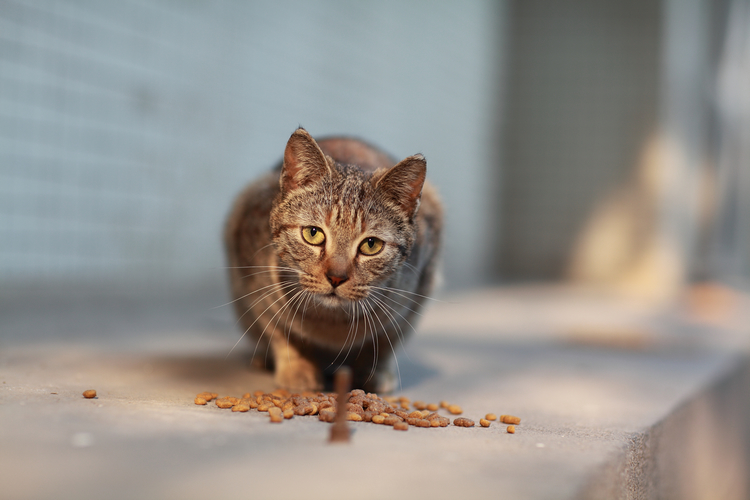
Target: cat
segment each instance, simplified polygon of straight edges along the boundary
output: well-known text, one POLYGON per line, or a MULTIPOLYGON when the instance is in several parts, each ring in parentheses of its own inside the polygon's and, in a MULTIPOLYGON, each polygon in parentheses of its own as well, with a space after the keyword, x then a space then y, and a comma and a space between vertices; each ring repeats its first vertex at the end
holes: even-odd
POLYGON ((413 331, 417 317, 433 287, 439 255, 442 224, 442 207, 435 189, 426 180, 426 159, 418 153, 397 163, 388 154, 360 140, 340 136, 316 141, 301 126, 288 139, 281 165, 248 186, 235 200, 225 227, 225 241, 232 297, 241 327, 255 339, 254 362, 274 371, 275 382, 281 387, 296 391, 319 390, 330 386, 334 371, 343 364, 352 368, 353 386, 378 393, 394 390, 397 374, 392 367, 396 347, 413 331))

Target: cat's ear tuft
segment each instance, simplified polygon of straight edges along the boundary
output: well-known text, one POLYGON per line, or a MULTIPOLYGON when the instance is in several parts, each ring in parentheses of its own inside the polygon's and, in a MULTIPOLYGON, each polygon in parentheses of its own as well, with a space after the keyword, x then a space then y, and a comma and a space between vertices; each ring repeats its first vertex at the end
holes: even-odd
POLYGON ((289 191, 317 181, 331 171, 325 155, 315 141, 306 130, 300 127, 291 136, 287 144, 284 155, 280 184, 282 191, 289 191))
POLYGON ((422 190, 426 175, 426 161, 423 155, 418 154, 406 158, 383 173, 376 182, 376 187, 399 205, 402 210, 411 218, 416 214, 420 202, 422 190))

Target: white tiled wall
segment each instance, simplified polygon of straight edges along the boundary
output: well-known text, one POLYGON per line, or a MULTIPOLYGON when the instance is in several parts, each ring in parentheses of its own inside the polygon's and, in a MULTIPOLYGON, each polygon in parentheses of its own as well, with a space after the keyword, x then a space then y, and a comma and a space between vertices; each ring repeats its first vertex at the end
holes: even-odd
POLYGON ((230 201, 243 184, 279 160, 288 135, 301 123, 315 136, 341 133, 362 136, 400 156, 421 152, 427 156, 429 175, 442 191, 448 214, 445 275, 449 286, 477 283, 486 275, 494 214, 486 208, 492 190, 486 181, 491 172, 499 61, 502 37, 502 9, 491 0, 387 2, 311 1, 307 2, 25 1, 0 0, 0 285, 33 280, 120 282, 189 286, 224 279, 220 232, 230 201))

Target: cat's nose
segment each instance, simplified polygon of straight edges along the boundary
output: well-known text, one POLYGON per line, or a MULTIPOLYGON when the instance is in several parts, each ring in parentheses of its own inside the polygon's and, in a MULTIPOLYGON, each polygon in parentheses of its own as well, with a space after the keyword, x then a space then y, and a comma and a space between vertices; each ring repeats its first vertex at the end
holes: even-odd
POLYGON ((335 288, 347 281, 348 277, 346 273, 337 273, 329 272, 326 276, 330 283, 335 288))

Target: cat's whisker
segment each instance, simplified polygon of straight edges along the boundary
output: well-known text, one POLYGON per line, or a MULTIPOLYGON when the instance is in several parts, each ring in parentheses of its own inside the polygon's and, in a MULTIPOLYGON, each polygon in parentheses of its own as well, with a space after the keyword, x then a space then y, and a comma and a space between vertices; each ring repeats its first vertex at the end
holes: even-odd
POLYGON ((263 271, 259 271, 249 274, 241 276, 240 279, 245 279, 263 274, 268 274, 276 272, 279 277, 288 278, 295 277, 299 277, 300 273, 293 273, 289 271, 265 270, 263 271))
MULTIPOLYGON (((294 312, 292 316, 291 321, 288 328, 289 329, 285 328, 285 334, 288 340, 291 335, 291 331, 294 323, 294 321, 301 306, 305 301, 309 292, 303 289, 294 312)), ((304 311, 303 313, 302 319, 304 316, 304 311)))
MULTIPOLYGON (((397 310, 392 306, 384 302, 374 295, 371 297, 381 308, 385 314, 389 316, 392 324, 396 327, 401 345, 406 346, 406 337, 401 326, 398 321, 389 310, 401 317, 409 326, 415 334, 416 330, 412 323, 397 310)), ((408 352, 404 347, 403 351, 409 360, 412 361, 408 352)), ((395 350, 394 355, 395 357, 395 350)))
POLYGON ((393 313, 397 314, 399 316, 416 332, 416 331, 409 321, 393 307, 385 302, 374 294, 370 298, 388 317, 391 323, 395 326, 397 335, 402 343, 405 342, 405 336, 400 324, 399 323, 393 313))
MULTIPOLYGON (((283 299, 290 294, 294 292, 294 289, 288 291, 283 294, 268 306, 264 311, 257 315, 256 319, 247 327, 241 336, 238 340, 233 346, 230 350, 225 359, 229 356, 239 343, 250 330, 265 313, 275 304, 279 301, 283 299)), ((251 358, 254 358, 257 347, 262 338, 262 334, 256 343, 256 347, 251 358)), ((275 292, 268 292, 270 293, 264 296, 266 297, 275 292)), ((290 286, 288 285, 281 285, 282 287, 285 286, 290 286)))
MULTIPOLYGON (((388 294, 381 291, 371 290, 370 292, 373 296, 377 296, 383 299, 386 299, 394 303, 400 307, 407 310, 411 313, 421 317, 423 314, 419 310, 413 309, 410 307, 389 296, 388 294)), ((389 305, 390 308, 395 309, 394 307, 389 305)))
MULTIPOLYGON (((348 349, 344 360, 348 359, 351 353, 351 351, 357 338, 357 335, 359 331, 360 306, 359 302, 353 302, 353 316, 352 320, 354 325, 354 335, 348 349)), ((366 339, 366 324, 365 329, 364 336, 366 339)))
POLYGON ((406 268, 410 269, 416 276, 419 276, 420 274, 419 270, 413 265, 405 261, 403 264, 406 268))
POLYGON ((240 315, 235 324, 236 326, 248 312, 250 312, 255 305, 264 300, 275 293, 286 289, 292 287, 296 285, 296 283, 288 281, 282 281, 284 282, 275 283, 276 287, 271 290, 266 292, 249 306, 248 305, 242 315, 240 315))
POLYGON ((212 307, 211 310, 217 309, 223 307, 225 307, 246 298, 267 288, 279 285, 281 283, 272 283, 272 284, 261 287, 253 291, 239 297, 231 301, 224 304, 212 307))
MULTIPOLYGON (((374 357, 370 373, 368 377, 364 382, 367 383, 375 376, 378 363, 379 353, 379 344, 375 336, 375 332, 376 328, 373 320, 372 324, 371 335, 372 340, 374 349, 374 357)), ((383 324, 379 317, 374 310, 373 306, 366 301, 362 301, 366 308, 369 307, 370 311, 370 315, 379 321, 381 325, 382 330, 382 334, 387 337, 387 333, 383 324)))
POLYGON ((402 293, 408 294, 413 296, 432 301, 442 303, 454 303, 438 299, 407 290, 395 288, 396 287, 383 287, 374 285, 370 285, 371 288, 379 290, 388 291, 401 296, 406 299, 421 305, 421 303, 405 295, 402 295, 402 293))
MULTIPOLYGON (((277 315, 283 311, 293 302, 294 298, 303 292, 298 290, 297 292, 291 301, 286 301, 266 323, 266 325, 258 338, 255 349, 251 358, 251 359, 255 357, 256 350, 268 327, 277 315)), ((270 309, 275 303, 296 291, 293 288, 285 293, 265 309, 258 317, 258 319, 270 309)), ((278 319, 271 333, 271 338, 269 338, 264 359, 267 361, 268 354, 272 341, 273 335, 274 335, 278 325, 278 319)))
MULTIPOLYGON (((331 362, 328 366, 328 368, 334 365, 341 355, 346 347, 347 344, 350 344, 350 348, 346 356, 342 360, 341 364, 336 370, 345 363, 349 353, 356 339, 356 330, 353 330, 354 326, 354 318, 352 317, 350 325, 345 339, 335 358, 331 362), (351 343, 349 341, 350 338, 352 338, 351 343), (354 337, 351 335, 354 334, 354 337)), ((351 304, 352 309, 354 308, 354 304, 351 304)))
MULTIPOLYGON (((389 336, 386 328, 383 324, 378 315, 376 315, 381 325, 382 329, 382 334, 384 335, 390 346, 393 354, 399 381, 399 385, 401 385, 401 380, 400 369, 397 358, 395 348, 389 336)), ((400 331, 400 327, 395 320, 395 318, 391 316, 391 321, 400 331)), ((389 315, 386 309, 381 305, 380 306, 381 308, 388 317, 389 315)), ((377 300, 374 296, 372 299, 377 300)), ((379 305, 377 301, 375 303, 379 305)), ((374 372, 375 365, 373 369, 374 372)), ((374 307, 373 310, 374 313, 374 307)))
MULTIPOLYGON (((270 324, 277 315, 279 315, 277 319, 271 334, 271 338, 277 332, 278 328, 278 324, 282 317, 282 311, 287 310, 287 322, 289 317, 289 313, 293 305, 305 291, 300 289, 290 300, 286 301, 276 313, 269 321, 264 329, 263 333, 265 333, 265 330, 270 324)), ((291 360, 290 356, 289 349, 287 349, 287 353, 288 361, 291 365, 291 360)), ((267 358, 270 345, 270 339, 267 347, 265 356, 267 358)), ((282 331, 288 343, 288 337, 285 333, 286 325, 282 331)))

